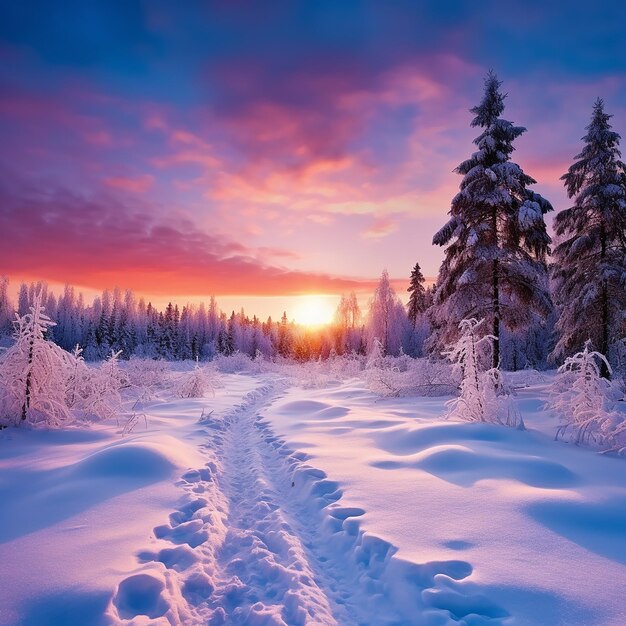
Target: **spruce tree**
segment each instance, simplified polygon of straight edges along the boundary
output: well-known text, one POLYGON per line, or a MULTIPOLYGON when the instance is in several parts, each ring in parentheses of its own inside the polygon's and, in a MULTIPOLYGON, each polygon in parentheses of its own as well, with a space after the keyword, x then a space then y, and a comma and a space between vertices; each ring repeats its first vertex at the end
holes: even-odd
MULTIPOLYGON (((619 146, 620 135, 612 130, 609 121, 612 116, 604 112, 604 102, 599 98, 594 104, 591 123, 586 127, 587 133, 582 139, 585 144, 581 152, 575 157, 576 161, 562 177, 569 197, 574 199, 574 206, 558 213, 555 220, 555 232, 559 239, 552 266, 555 300, 559 314, 556 326, 560 338, 551 356, 560 359, 582 349, 588 339, 601 354, 608 356, 612 344, 620 339, 625 319, 626 303, 626 167, 622 161, 619 146)), ((609 377, 609 371, 604 361, 601 365, 602 376, 609 377)))
POLYGON ((527 187, 537 182, 511 160, 514 140, 527 130, 500 117, 504 109, 505 95, 500 92, 500 82, 492 71, 486 77, 484 95, 480 104, 470 110, 475 116, 471 125, 483 129, 474 142, 479 149, 457 167, 456 172, 463 176, 459 193, 452 199, 449 222, 433 237, 433 244, 447 247, 439 273, 432 312, 434 330, 433 345, 440 349, 456 339, 460 321, 467 318, 487 319, 490 333, 494 336, 493 367, 498 366, 500 355, 500 324, 511 330, 528 327, 535 312, 544 317, 551 311, 551 300, 548 292, 545 260, 551 241, 546 229, 544 214, 552 210, 551 203, 527 187))
POLYGON ((418 316, 424 313, 428 306, 428 297, 424 284, 425 280, 420 267, 419 263, 416 263, 411 273, 410 284, 407 290, 410 295, 408 305, 408 317, 411 323, 412 328, 415 328, 418 316))

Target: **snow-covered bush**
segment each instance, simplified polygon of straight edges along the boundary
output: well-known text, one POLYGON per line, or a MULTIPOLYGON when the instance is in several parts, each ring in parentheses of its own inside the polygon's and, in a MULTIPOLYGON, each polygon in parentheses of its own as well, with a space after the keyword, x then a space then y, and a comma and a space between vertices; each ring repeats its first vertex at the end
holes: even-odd
POLYGON ((349 378, 353 378, 360 375, 364 368, 365 364, 364 358, 353 352, 349 354, 345 354, 341 356, 335 355, 327 360, 327 366, 331 376, 337 380, 344 380, 349 378))
POLYGON ((492 368, 485 372, 481 371, 480 362, 480 348, 494 340, 491 335, 479 336, 479 329, 485 320, 463 319, 459 325, 461 335, 455 344, 446 352, 446 356, 451 360, 456 371, 461 377, 458 396, 447 403, 448 411, 445 417, 473 422, 488 422, 523 428, 523 421, 512 399, 510 388, 505 384, 499 369, 492 368))
POLYGON ((313 361, 309 361, 301 363, 296 363, 286 360, 278 363, 279 367, 278 371, 282 374, 291 378, 298 385, 306 389, 310 389, 321 388, 337 382, 340 378, 332 367, 332 361, 325 360, 320 359, 313 361))
POLYGON ((87 366, 82 355, 83 351, 79 345, 76 345, 72 353, 74 361, 69 369, 68 375, 66 395, 66 404, 71 409, 78 403, 90 387, 91 383, 91 372, 87 366))
POLYGON ((328 358, 299 362, 283 357, 276 357, 272 360, 254 361, 254 366, 259 369, 255 370, 262 373, 271 373, 291 379, 294 384, 308 389, 313 388, 319 388, 334 384, 347 379, 356 377, 360 375, 364 366, 364 358, 356 354, 337 355, 331 352, 328 358))
POLYGON ((583 350, 568 358, 558 371, 558 375, 551 388, 549 408, 559 416, 561 424, 557 430, 556 437, 566 439, 577 444, 585 444, 622 451, 626 448, 626 414, 616 410, 615 403, 611 398, 612 387, 609 381, 601 376, 601 368, 603 364, 611 373, 611 369, 605 356, 590 349, 590 342, 587 341, 583 350))
POLYGON ((121 434, 124 436, 132 433, 139 423, 144 422, 146 429, 148 425, 146 414, 138 410, 139 399, 135 404, 122 429, 121 434))
POLYGON ((175 391, 178 396, 182 398, 200 398, 209 393, 214 393, 214 386, 213 384, 214 372, 205 366, 200 366, 197 362, 191 371, 181 373, 178 378, 175 391))
POLYGON ((112 351, 108 358, 97 367, 90 370, 90 376, 81 392, 79 401, 75 404, 76 410, 81 413, 83 417, 104 420, 119 416, 122 405, 121 390, 129 387, 129 380, 126 372, 120 367, 119 358, 121 351, 116 352, 112 351))
POLYGON ((400 369, 393 363, 391 358, 385 356, 385 351, 382 342, 375 336, 372 343, 372 348, 368 357, 364 374, 364 379, 368 387, 371 391, 384 397, 394 397, 399 396, 402 388, 402 384, 400 380, 400 369))
POLYGON ((47 330, 56 324, 45 314, 41 301, 41 294, 36 294, 29 313, 16 318, 14 335, 15 343, 0 355, 0 421, 5 424, 23 424, 55 427, 72 419, 66 403, 66 396, 68 385, 68 376, 75 366, 75 360, 73 356, 45 338, 47 330))
POLYGON ((432 396, 451 395, 457 391, 459 384, 459 379, 453 368, 445 360, 437 359, 421 358, 423 359, 416 359, 408 370, 408 387, 415 395, 432 396))
POLYGON ((487 421, 524 430, 525 426, 523 420, 513 396, 514 391, 511 385, 506 381, 501 370, 497 368, 491 368, 482 375, 483 390, 485 401, 485 406, 487 421))
POLYGON ((371 391, 385 397, 412 396, 435 396, 452 394, 456 391, 458 384, 450 365, 442 361, 431 360, 426 358, 415 359, 403 354, 397 357, 383 356, 382 346, 379 342, 374 344, 373 349, 369 356, 363 375, 366 384, 371 391))
POLYGON ((546 375, 534 368, 527 367, 525 369, 512 372, 507 372, 507 377, 514 387, 520 388, 543 383, 546 381, 546 375))
POLYGON ((127 364, 125 369, 128 383, 139 401, 147 401, 153 399, 159 390, 166 387, 170 381, 170 373, 167 362, 163 360, 131 358, 127 364))
POLYGON ((247 354, 238 351, 228 356, 221 354, 216 356, 213 362, 218 371, 223 373, 258 372, 262 366, 262 363, 258 363, 247 354))

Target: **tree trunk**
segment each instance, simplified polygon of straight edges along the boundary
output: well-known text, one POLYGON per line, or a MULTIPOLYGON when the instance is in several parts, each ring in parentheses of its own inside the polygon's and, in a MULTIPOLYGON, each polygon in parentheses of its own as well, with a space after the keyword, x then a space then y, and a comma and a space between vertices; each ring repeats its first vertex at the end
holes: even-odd
POLYGON ((28 367, 25 385, 25 397, 21 413, 21 420, 26 422, 28 410, 30 408, 31 398, 31 392, 32 382, 31 380, 34 348, 34 338, 31 338, 28 357, 28 367))
MULTIPOLYGON (((600 351, 604 356, 608 358, 609 346, 609 306, 608 283, 604 278, 602 282, 601 303, 602 314, 601 321, 601 340, 600 351)), ((604 227, 601 228, 601 264, 604 265, 606 254, 606 237, 604 227)), ((601 376, 609 380, 611 379, 609 368, 605 362, 601 359, 601 376)))
POLYGON ((499 264, 497 259, 494 260, 492 281, 493 291, 493 300, 492 304, 493 308, 493 324, 492 333, 494 337, 492 360, 492 368, 498 368, 500 361, 500 319, 499 286, 499 264))
MULTIPOLYGON (((492 290, 493 323, 492 334, 494 338, 493 344, 492 361, 492 367, 497 369, 500 363, 500 313, 499 290, 499 263, 497 255, 493 262, 492 290)), ((500 251, 498 232, 498 221, 497 208, 494 207, 492 215, 492 224, 494 245, 496 253, 500 251)))

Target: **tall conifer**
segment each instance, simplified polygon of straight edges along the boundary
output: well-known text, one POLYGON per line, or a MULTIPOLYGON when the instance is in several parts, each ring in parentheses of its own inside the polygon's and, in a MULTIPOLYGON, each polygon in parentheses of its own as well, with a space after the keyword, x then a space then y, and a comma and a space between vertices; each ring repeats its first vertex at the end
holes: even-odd
POLYGON ((474 141, 478 149, 470 158, 459 165, 455 171, 463 176, 459 192, 452 200, 449 222, 433 237, 433 244, 446 246, 445 257, 438 276, 432 319, 435 329, 433 344, 440 349, 457 337, 460 320, 468 318, 487 318, 489 331, 494 337, 493 367, 499 364, 501 324, 511 330, 528 327, 535 313, 545 316, 552 310, 548 291, 545 260, 551 241, 546 229, 544 214, 552 210, 551 203, 527 187, 537 182, 511 160, 514 140, 527 130, 500 117, 504 110, 505 95, 500 92, 500 82, 492 71, 486 78, 484 95, 480 104, 470 110, 475 116, 471 125, 483 130, 474 141))

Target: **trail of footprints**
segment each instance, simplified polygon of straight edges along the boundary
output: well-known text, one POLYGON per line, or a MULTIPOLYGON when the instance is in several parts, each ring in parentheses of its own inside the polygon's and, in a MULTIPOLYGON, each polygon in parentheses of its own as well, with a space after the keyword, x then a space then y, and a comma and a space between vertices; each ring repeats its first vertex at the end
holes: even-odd
POLYGON ((200 423, 209 437, 202 447, 208 460, 203 467, 185 471, 178 484, 186 493, 183 504, 153 531, 161 548, 141 551, 137 556, 144 569, 120 582, 110 612, 115 622, 132 624, 290 626, 321 625, 390 626, 425 622, 421 619, 430 613, 434 624, 459 623, 499 623, 507 614, 480 595, 469 596, 455 588, 455 582, 470 575, 472 566, 460 560, 420 565, 403 562, 393 563, 415 587, 415 609, 423 614, 400 615, 384 576, 395 550, 391 544, 360 529, 361 508, 340 506, 341 489, 320 470, 306 464, 307 454, 291 451, 260 416, 258 411, 280 392, 280 385, 265 385, 245 395, 242 402, 221 418, 210 415, 200 423))

